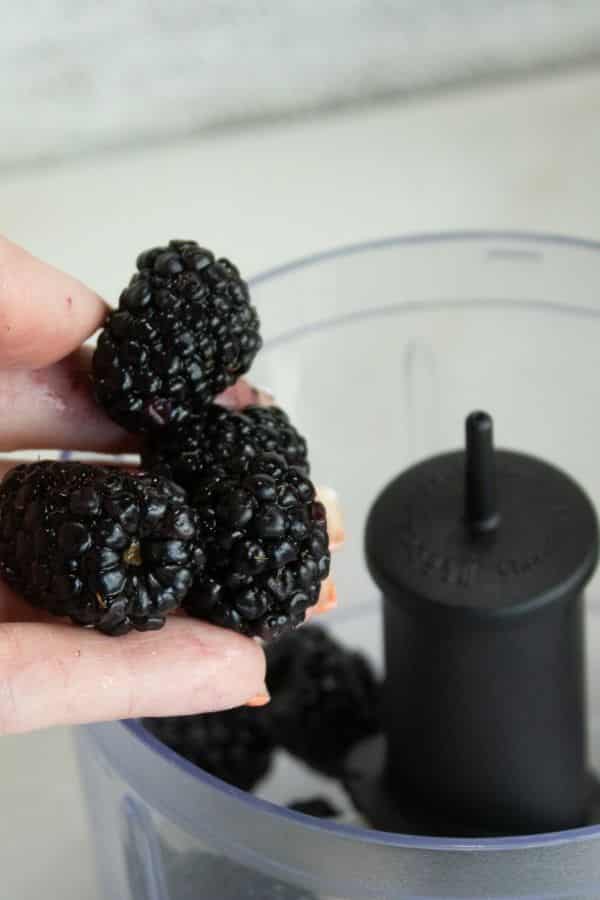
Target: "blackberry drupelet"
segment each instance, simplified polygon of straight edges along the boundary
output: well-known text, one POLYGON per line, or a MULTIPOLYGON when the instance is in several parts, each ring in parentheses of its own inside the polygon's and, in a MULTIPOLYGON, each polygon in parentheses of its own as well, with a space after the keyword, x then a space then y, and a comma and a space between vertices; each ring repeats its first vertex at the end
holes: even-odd
POLYGON ((329 775, 339 775, 344 758, 357 741, 378 731, 380 688, 371 667, 363 655, 339 645, 323 628, 311 625, 285 637, 267 649, 267 683, 272 696, 270 711, 275 739, 289 751, 317 769, 329 775))
POLYGON ((171 241, 167 247, 158 247, 140 254, 137 261, 138 271, 120 296, 119 308, 108 315, 94 355, 93 374, 97 399, 115 421, 130 431, 140 433, 171 427, 193 414, 202 413, 216 396, 248 371, 261 345, 258 316, 250 301, 248 289, 235 267, 226 259, 215 260, 213 254, 192 241, 171 241))
POLYGON ((144 720, 146 728, 174 751, 211 774, 243 790, 251 790, 267 773, 271 764, 274 746, 268 717, 264 709, 242 707, 231 710, 198 715, 167 717, 144 720))
POLYGON ((325 509, 315 498, 315 489, 308 477, 273 452, 250 459, 231 461, 225 466, 215 467, 197 484, 190 496, 205 535, 206 567, 196 580, 183 605, 190 614, 244 634, 271 640, 302 623, 307 609, 317 602, 321 583, 329 573, 330 559, 325 509))
POLYGON ((73 462, 45 461, 21 465, 8 474, 0 486, 0 575, 31 604, 59 616, 68 616, 78 625, 93 626, 110 635, 124 634, 133 628, 143 631, 162 627, 166 613, 180 604, 204 563, 196 515, 187 504, 183 488, 156 475, 134 475, 118 469, 73 462))
POLYGON ((148 469, 160 467, 176 481, 187 488, 192 488, 198 479, 215 467, 236 459, 250 459, 262 452, 276 452, 282 455, 289 464, 308 474, 307 443, 290 422, 286 412, 276 407, 249 406, 238 413, 213 404, 209 406, 205 416, 191 416, 172 432, 149 437, 142 458, 144 467, 148 469))

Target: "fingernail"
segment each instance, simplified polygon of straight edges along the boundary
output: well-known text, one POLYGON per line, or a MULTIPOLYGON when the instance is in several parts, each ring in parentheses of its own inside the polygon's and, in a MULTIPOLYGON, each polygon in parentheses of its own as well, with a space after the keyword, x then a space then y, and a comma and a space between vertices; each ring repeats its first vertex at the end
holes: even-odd
POLYGON ((345 533, 342 529, 338 531, 330 534, 330 539, 329 546, 331 551, 335 551, 341 548, 345 542, 345 533))
POLYGON ((228 410, 232 410, 238 408, 239 404, 237 398, 237 394, 234 389, 230 389, 216 397, 216 403, 228 410))
POLYGON ((247 406, 272 406, 274 403, 274 395, 267 387, 255 387, 241 378, 235 385, 229 388, 218 396, 215 401, 220 405, 228 409, 241 409, 247 406))
POLYGON ((318 608, 319 612, 325 613, 337 607, 338 603, 336 586, 332 583, 328 588, 322 603, 320 603, 318 608))
POLYGON ((271 698, 270 694, 267 692, 263 692, 258 694, 257 694, 245 703, 245 706, 250 707, 261 707, 266 705, 270 702, 271 698))
POLYGON ((330 543, 332 547, 339 547, 344 541, 344 522, 340 504, 337 492, 331 487, 319 485, 317 489, 317 498, 325 507, 327 519, 327 525, 330 538, 330 543))
POLYGON ((331 599, 327 600, 323 607, 323 612, 327 612, 338 607, 338 601, 337 597, 334 591, 334 594, 331 599))
POLYGON ((244 379, 240 379, 232 386, 228 388, 216 398, 216 402, 229 409, 238 409, 251 404, 255 403, 255 388, 249 384, 244 379))
POLYGON ((274 405, 275 399, 274 393, 269 388, 262 386, 256 386, 255 389, 256 405, 261 406, 270 406, 274 405))

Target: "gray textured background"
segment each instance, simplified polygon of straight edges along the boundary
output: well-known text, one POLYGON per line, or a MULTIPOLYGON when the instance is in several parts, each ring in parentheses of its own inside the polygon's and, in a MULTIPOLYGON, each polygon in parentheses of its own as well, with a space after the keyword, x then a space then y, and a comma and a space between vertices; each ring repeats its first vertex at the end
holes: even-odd
POLYGON ((170 137, 233 122, 264 119, 474 78, 488 77, 596 56, 600 48, 600 3, 596 0, 389 0, 256 0, 102 0, 26 0, 21 4, 0 0, 0 166, 15 166, 95 149, 170 137))

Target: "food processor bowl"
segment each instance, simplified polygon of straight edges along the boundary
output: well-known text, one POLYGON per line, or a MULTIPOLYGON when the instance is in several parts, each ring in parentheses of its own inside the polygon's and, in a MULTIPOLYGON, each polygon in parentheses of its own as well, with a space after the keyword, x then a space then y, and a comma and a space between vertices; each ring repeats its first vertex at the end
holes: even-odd
MULTIPOLYGON (((595 502, 600 504, 598 350, 600 343, 600 244, 555 236, 503 233, 456 233, 384 239, 325 252, 273 269, 250 282, 266 344, 252 371, 252 380, 268 386, 310 442, 313 478, 338 490, 345 515, 347 543, 334 561, 340 608, 323 621, 344 644, 363 650, 382 670, 381 600, 367 570, 362 549, 367 513, 380 489, 403 469, 423 458, 460 446, 465 412, 483 408, 493 412, 498 445, 542 457, 571 474, 595 502)), ((375 831, 362 821, 337 783, 316 774, 281 752, 271 775, 252 794, 244 793, 201 771, 156 740, 138 721, 82 726, 75 732, 105 897, 159 900, 273 898, 296 900, 397 900, 409 898, 596 898, 600 896, 600 825, 519 837, 454 839, 375 831), (315 795, 326 797, 341 813, 336 819, 317 819, 286 808, 291 802, 315 795)), ((590 763, 600 771, 600 637, 599 584, 596 576, 586 592, 590 763)))

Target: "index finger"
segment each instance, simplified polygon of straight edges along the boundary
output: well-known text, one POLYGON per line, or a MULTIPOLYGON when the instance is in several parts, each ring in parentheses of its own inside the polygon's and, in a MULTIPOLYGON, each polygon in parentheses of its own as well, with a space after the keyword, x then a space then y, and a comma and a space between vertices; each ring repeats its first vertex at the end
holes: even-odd
POLYGON ((238 706, 265 692, 265 656, 259 645, 251 639, 212 625, 185 617, 171 616, 165 628, 158 631, 133 632, 118 638, 109 638, 94 631, 63 624, 32 623, 0 623, 0 734, 23 732, 54 725, 150 716, 189 715, 238 706))
POLYGON ((55 362, 71 353, 99 328, 105 318, 108 307, 98 295, 76 279, 39 260, 20 247, 0 236, 0 368, 43 367, 55 362))

